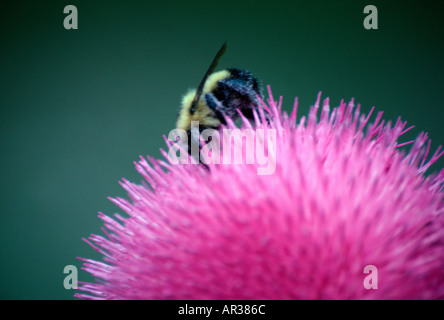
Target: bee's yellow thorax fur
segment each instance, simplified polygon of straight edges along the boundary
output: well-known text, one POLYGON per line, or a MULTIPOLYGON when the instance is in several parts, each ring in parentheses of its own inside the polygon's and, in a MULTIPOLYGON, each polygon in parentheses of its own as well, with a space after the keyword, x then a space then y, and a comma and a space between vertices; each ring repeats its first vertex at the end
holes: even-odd
POLYGON ((205 83, 201 96, 199 100, 195 111, 193 115, 190 114, 189 110, 196 93, 196 90, 190 90, 182 99, 181 109, 179 115, 176 125, 176 127, 185 130, 189 130, 191 125, 191 121, 198 121, 200 125, 211 127, 217 127, 220 125, 220 121, 214 116, 214 114, 207 105, 205 101, 205 94, 212 91, 216 88, 217 84, 220 80, 224 79, 230 76, 230 74, 227 70, 223 70, 214 73, 209 76, 205 83))

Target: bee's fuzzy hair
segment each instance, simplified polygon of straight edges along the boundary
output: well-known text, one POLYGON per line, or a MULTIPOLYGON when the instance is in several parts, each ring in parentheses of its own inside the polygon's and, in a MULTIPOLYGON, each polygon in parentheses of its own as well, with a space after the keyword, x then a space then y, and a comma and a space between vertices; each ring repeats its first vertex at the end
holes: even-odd
POLYGON ((220 121, 214 116, 214 112, 207 105, 205 98, 206 93, 213 91, 217 87, 217 83, 221 80, 230 77, 230 72, 226 70, 222 70, 211 74, 206 81, 195 111, 192 115, 190 109, 194 98, 196 94, 196 90, 194 89, 190 90, 183 96, 176 127, 188 131, 192 121, 197 121, 204 127, 212 127, 216 128, 220 126, 220 121))

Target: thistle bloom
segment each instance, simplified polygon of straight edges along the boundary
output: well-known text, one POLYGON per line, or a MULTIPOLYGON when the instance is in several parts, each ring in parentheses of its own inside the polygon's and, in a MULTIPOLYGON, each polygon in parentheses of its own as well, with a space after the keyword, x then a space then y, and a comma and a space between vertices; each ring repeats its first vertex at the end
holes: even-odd
MULTIPOLYGON (((105 236, 93 235, 86 241, 104 256, 104 262, 84 259, 84 269, 97 278, 96 283, 82 283, 76 297, 87 299, 433 299, 444 298, 444 169, 437 174, 425 176, 425 172, 443 153, 439 149, 429 158, 430 141, 424 132, 413 141, 400 143, 401 136, 410 129, 399 119, 394 123, 382 121, 382 111, 371 124, 371 112, 367 115, 361 114, 359 106, 342 102, 330 112, 328 98, 324 100, 320 113, 320 95, 308 115, 296 123, 297 100, 291 115, 281 111, 281 102, 275 102, 269 89, 268 105, 263 103, 251 128, 256 131, 260 128, 276 131, 276 147, 271 156, 277 165, 273 174, 259 175, 257 170, 262 164, 209 164, 209 170, 197 165, 174 165, 166 161, 141 158, 135 167, 148 183, 134 184, 124 179, 121 183, 130 199, 111 198, 130 217, 98 215, 104 222, 105 236), (399 147, 411 143, 409 153, 399 147)), ((235 125, 229 121, 227 127, 234 129, 235 125)), ((267 142, 262 138, 256 145, 267 142)), ((244 127, 250 127, 244 118, 244 127)))

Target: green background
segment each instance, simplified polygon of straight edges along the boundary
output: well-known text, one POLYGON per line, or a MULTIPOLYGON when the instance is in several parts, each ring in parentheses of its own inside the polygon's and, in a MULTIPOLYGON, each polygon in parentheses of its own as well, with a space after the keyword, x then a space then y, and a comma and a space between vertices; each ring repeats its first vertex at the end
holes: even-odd
MULTIPOLYGON (((160 156, 159 149, 164 147, 163 134, 167 134, 174 126, 181 95, 198 84, 214 55, 224 41, 228 42, 228 49, 218 68, 237 67, 249 69, 266 84, 271 84, 275 96, 283 95, 285 109, 290 110, 295 96, 299 96, 300 106, 299 116, 306 113, 320 90, 336 106, 341 99, 355 98, 367 113, 372 106, 384 111, 386 119, 395 120, 398 115, 416 127, 403 141, 413 138, 421 131, 429 131, 433 149, 444 143, 443 64, 444 24, 438 4, 430 1, 220 1, 15 1, 3 2, 0 14, 0 65, 1 231, 0 298, 5 299, 72 299, 73 292, 63 288, 63 268, 68 265, 82 266, 76 257, 100 258, 81 238, 100 231, 101 222, 97 217, 98 210, 110 215, 120 211, 107 200, 107 196, 127 196, 117 182, 123 177, 136 182, 141 181, 132 164, 142 155, 160 156), (379 30, 365 30, 363 9, 368 3, 378 7, 379 30), (70 4, 78 6, 79 30, 65 30, 63 8, 70 4)), ((79 281, 92 280, 85 272, 79 271, 79 281)), ((435 171, 444 166, 441 160, 431 168, 435 171)))

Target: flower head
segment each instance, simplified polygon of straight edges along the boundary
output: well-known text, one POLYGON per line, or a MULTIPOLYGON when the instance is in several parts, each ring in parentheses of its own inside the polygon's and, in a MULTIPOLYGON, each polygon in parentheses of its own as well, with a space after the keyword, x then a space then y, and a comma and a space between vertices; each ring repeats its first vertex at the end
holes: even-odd
MULTIPOLYGON (((443 199, 444 169, 435 175, 425 176, 425 171, 443 154, 438 151, 427 161, 431 140, 422 132, 415 141, 401 143, 400 138, 409 128, 399 119, 393 124, 382 120, 381 112, 370 125, 371 112, 365 116, 353 102, 343 103, 330 112, 328 98, 320 105, 320 95, 308 115, 296 123, 297 101, 290 115, 281 111, 281 100, 277 103, 269 92, 268 105, 263 103, 252 126, 245 120, 243 125, 257 133, 259 128, 276 132, 275 148, 267 155, 276 162, 273 174, 258 175, 259 161, 237 164, 208 164, 209 170, 197 165, 173 165, 167 161, 141 158, 135 167, 148 183, 135 184, 123 179, 121 183, 130 199, 111 198, 129 217, 99 215, 104 222, 106 236, 93 235, 87 241, 105 257, 103 262, 84 259, 84 269, 99 279, 95 283, 84 283, 76 295, 80 298, 129 299, 322 299, 427 299, 444 298, 444 210, 443 199), (374 266, 377 271, 377 288, 366 288, 365 266, 374 266), (409 143, 413 144, 409 152, 404 152, 401 147, 409 143)), ((241 148, 244 160, 248 149, 242 146, 242 136, 236 136, 233 149, 241 148)), ((267 145, 267 138, 255 139, 255 147, 267 145)), ((228 128, 234 129, 235 125, 228 121, 228 128)))

